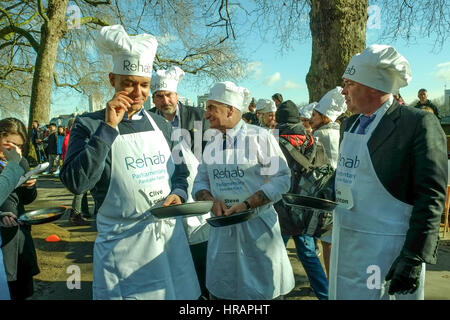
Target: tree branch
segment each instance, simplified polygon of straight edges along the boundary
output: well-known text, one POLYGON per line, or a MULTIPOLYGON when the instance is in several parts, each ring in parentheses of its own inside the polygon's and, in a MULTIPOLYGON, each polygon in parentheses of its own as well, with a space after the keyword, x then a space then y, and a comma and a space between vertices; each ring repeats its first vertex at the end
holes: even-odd
POLYGON ((111 3, 112 2, 108 0, 106 1, 98 1, 86 0, 82 0, 86 3, 95 7, 99 6, 100 5, 110 5, 111 3))
POLYGON ((53 76, 55 84, 58 87, 69 87, 73 89, 74 89, 80 93, 83 93, 81 92, 83 91, 78 88, 79 82, 76 84, 63 83, 59 83, 56 73, 54 73, 53 76))
POLYGON ((49 21, 49 19, 45 12, 44 6, 43 5, 42 0, 38 0, 38 9, 39 15, 43 18, 46 23, 50 22, 49 21))
POLYGON ((25 37, 30 43, 33 48, 36 52, 36 53, 39 51, 40 45, 28 31, 13 25, 10 25, 0 30, 0 38, 4 40, 8 40, 12 37, 11 36, 12 33, 16 33, 21 35, 25 37))

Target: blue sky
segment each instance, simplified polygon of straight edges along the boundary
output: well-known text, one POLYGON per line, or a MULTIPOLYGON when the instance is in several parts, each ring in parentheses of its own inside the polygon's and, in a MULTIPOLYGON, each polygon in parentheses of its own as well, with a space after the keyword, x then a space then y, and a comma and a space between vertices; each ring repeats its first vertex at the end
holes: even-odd
MULTIPOLYGON (((273 93, 280 92, 285 99, 290 99, 299 104, 308 102, 309 98, 305 79, 309 68, 311 56, 311 39, 306 39, 301 43, 293 44, 292 49, 280 54, 276 41, 262 41, 256 32, 254 36, 248 37, 246 43, 248 50, 244 47, 249 61, 247 68, 249 72, 247 79, 241 81, 236 84, 249 88, 255 98, 270 98, 273 93)), ((434 99, 444 95, 444 84, 450 90, 450 43, 446 43, 438 52, 433 52, 433 41, 425 39, 419 39, 421 43, 407 44, 402 40, 387 44, 393 45, 399 52, 405 56, 410 63, 412 71, 412 80, 408 86, 399 90, 407 103, 417 98, 417 91, 423 87, 427 89, 429 98, 434 99)), ((58 89, 52 97, 51 117, 57 114, 74 113, 76 105, 82 111, 88 110, 88 98, 74 91, 58 89)), ((209 92, 209 86, 198 87, 195 83, 193 76, 187 75, 180 84, 178 90, 178 95, 190 98, 196 106, 197 96, 209 92)), ((367 30, 367 46, 374 43, 380 43, 379 38, 380 29, 372 28, 367 30)), ((271 39, 270 34, 267 39, 271 39)))

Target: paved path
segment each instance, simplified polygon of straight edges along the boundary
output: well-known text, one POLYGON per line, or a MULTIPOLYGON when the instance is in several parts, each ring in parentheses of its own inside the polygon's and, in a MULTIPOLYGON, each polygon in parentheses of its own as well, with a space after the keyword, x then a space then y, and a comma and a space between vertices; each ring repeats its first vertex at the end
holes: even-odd
MULTIPOLYGON (((93 244, 96 236, 95 219, 89 219, 91 226, 72 226, 68 221, 68 216, 66 215, 53 223, 35 226, 32 232, 37 252, 39 265, 41 273, 35 277, 36 289, 32 300, 43 300, 52 299, 69 300, 92 299, 92 258, 93 244), (69 268, 80 268, 81 282, 80 288, 69 289, 67 285, 68 278, 72 275, 73 269, 69 268), (46 242, 45 238, 52 234, 56 234, 61 238, 61 242, 51 243, 46 242)), ((428 266, 426 277, 426 284, 425 299, 450 299, 450 239, 448 235, 440 247, 437 264, 433 266, 428 266)), ((26 207, 27 210, 63 205, 71 207, 72 195, 60 182, 57 178, 42 175, 38 180, 38 199, 26 207)), ((290 300, 316 300, 315 296, 309 287, 309 283, 303 268, 296 257, 295 249, 292 240, 288 243, 288 253, 294 270, 296 281, 296 287, 286 298, 290 300)))

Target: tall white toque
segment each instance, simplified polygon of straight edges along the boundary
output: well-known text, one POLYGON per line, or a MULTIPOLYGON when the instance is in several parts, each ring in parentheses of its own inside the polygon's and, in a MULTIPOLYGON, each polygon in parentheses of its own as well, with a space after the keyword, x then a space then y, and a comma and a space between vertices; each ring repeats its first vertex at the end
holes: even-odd
POLYGON ((250 91, 244 87, 240 87, 229 81, 216 83, 210 90, 208 100, 213 100, 225 104, 232 106, 241 111, 247 107, 251 103, 252 97, 250 91))
POLYGON ((186 73, 182 69, 176 66, 172 66, 166 70, 158 70, 151 80, 151 93, 153 94, 158 91, 163 90, 169 91, 177 93, 178 84, 182 79, 186 73))
POLYGON ((360 53, 353 56, 349 63, 347 68, 342 77, 359 83, 386 93, 390 93, 397 94, 400 88, 408 85, 412 78, 410 66, 406 58, 397 52, 393 46, 373 44, 360 53))
POLYGON ((99 49, 104 53, 112 55, 114 67, 112 72, 115 74, 124 75, 129 75, 151 77, 154 58, 155 57, 158 44, 156 39, 154 36, 147 34, 141 34, 134 36, 129 36, 121 25, 115 25, 104 27, 100 30, 99 36, 96 42, 99 49))
POLYGON ((262 113, 272 112, 276 112, 277 109, 275 104, 273 100, 269 99, 259 99, 256 104, 256 111, 258 111, 262 113))
POLYGON ((339 86, 329 91, 321 98, 319 103, 313 108, 321 114, 326 116, 334 122, 339 116, 347 110, 347 106, 345 101, 345 97, 342 94, 342 88, 339 86))

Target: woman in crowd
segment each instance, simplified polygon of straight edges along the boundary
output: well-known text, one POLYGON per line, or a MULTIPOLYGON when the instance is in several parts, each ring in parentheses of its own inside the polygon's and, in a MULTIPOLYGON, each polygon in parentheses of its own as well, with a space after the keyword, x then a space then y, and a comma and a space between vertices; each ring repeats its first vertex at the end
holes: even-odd
MULTIPOLYGON (((340 127, 336 120, 341 114, 345 112, 347 108, 344 97, 341 93, 343 88, 339 87, 336 87, 325 94, 314 108, 310 123, 313 133, 314 138, 324 146, 330 164, 335 170, 337 166, 339 149, 340 127)), ((322 244, 324 256, 324 261, 327 273, 329 276, 329 265, 331 249, 331 231, 329 231, 320 238, 322 244)))
POLYGON ((309 104, 301 107, 299 109, 300 119, 307 133, 310 134, 312 133, 312 129, 310 124, 309 121, 312 116, 312 113, 314 108, 317 104, 317 102, 313 102, 309 104))
POLYGON ((275 113, 277 109, 273 100, 265 99, 259 99, 256 105, 256 111, 258 115, 258 119, 261 126, 261 127, 270 129, 274 129, 276 125, 275 114, 275 113))
MULTIPOLYGON (((17 218, 25 213, 24 205, 28 204, 35 200, 37 195, 36 186, 36 179, 29 179, 28 181, 12 191, 0 205, 0 212, 3 212, 1 222, 2 226, 1 231, 3 260, 5 267, 9 290, 13 300, 23 300, 29 297, 33 294, 33 276, 39 273, 36 254, 34 244, 31 235, 31 227, 28 225, 22 225, 17 222, 17 218)), ((0 144, 9 143, 21 148, 26 148, 27 137, 25 125, 19 120, 14 118, 7 118, 0 121, 0 144)), ((29 165, 25 158, 21 158, 20 165, 25 173, 29 169, 29 165)), ((1 151, 0 156, 1 162, 7 161, 5 153, 1 151)))

